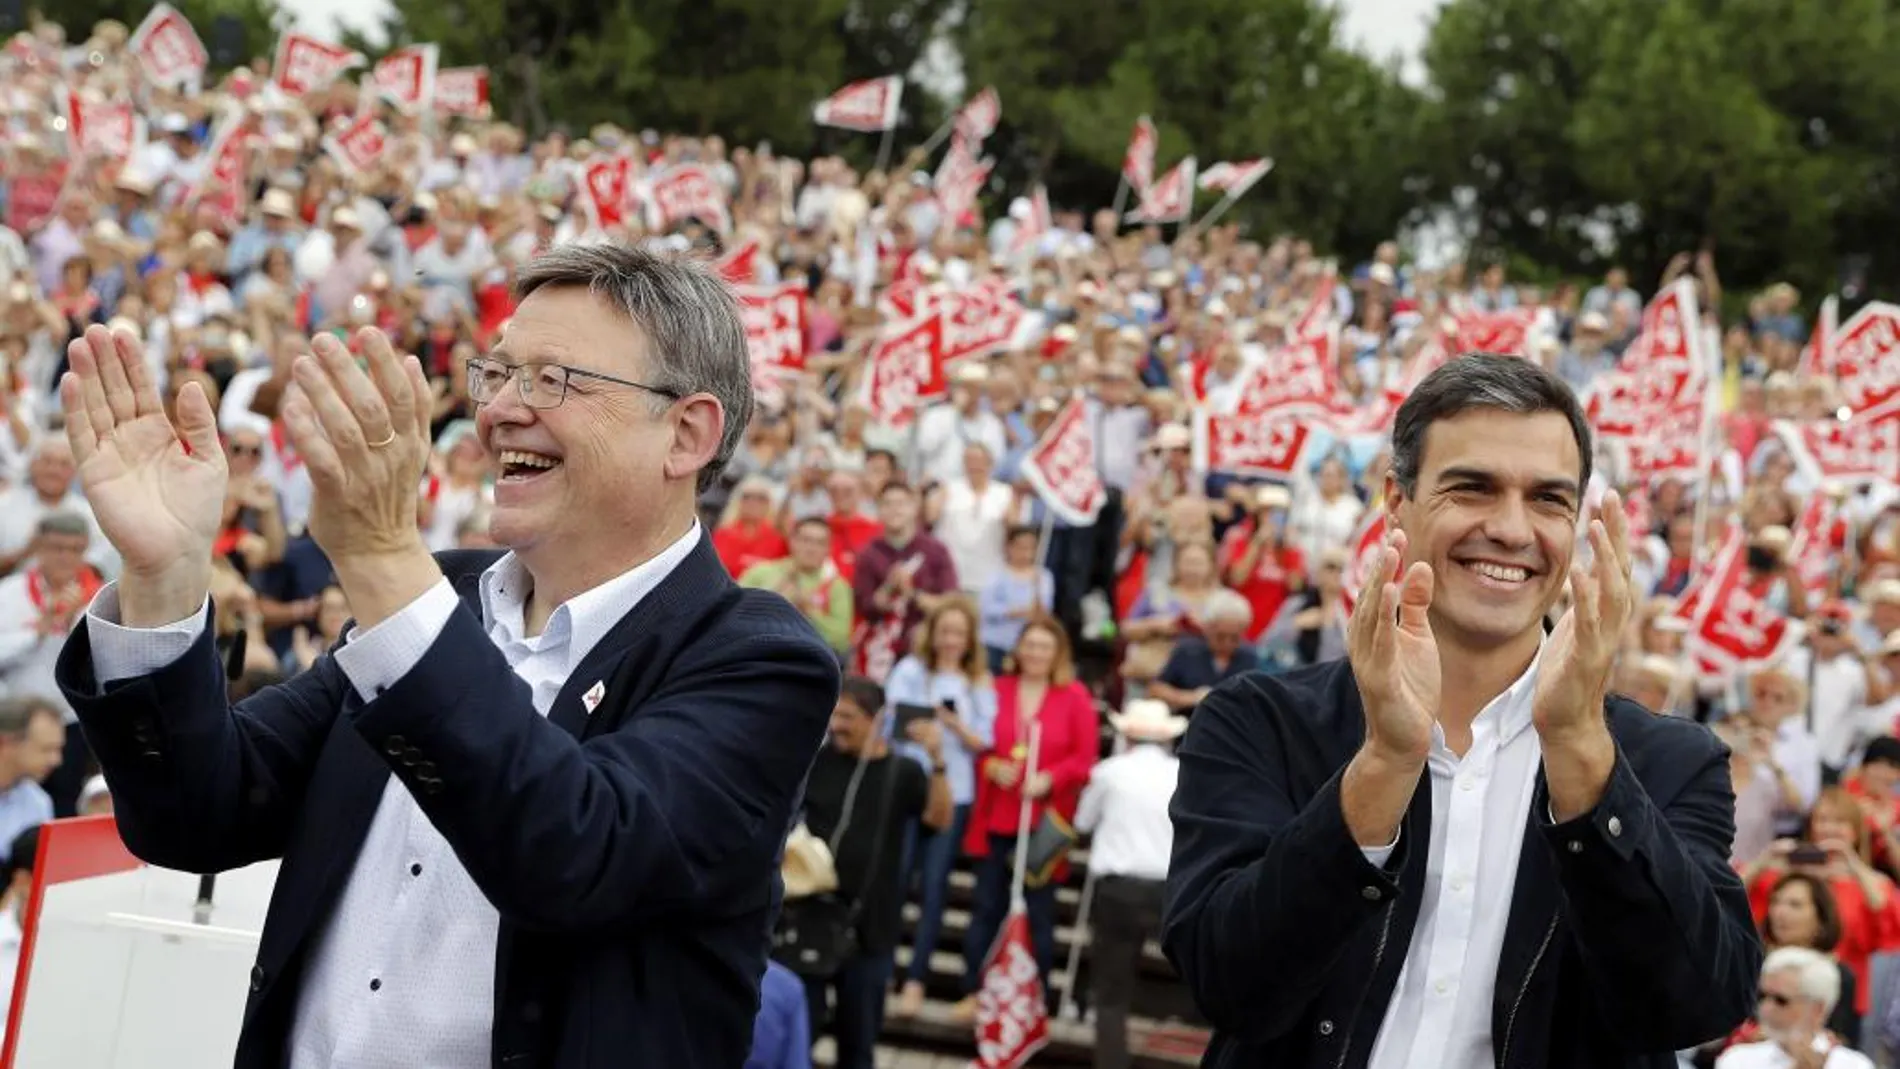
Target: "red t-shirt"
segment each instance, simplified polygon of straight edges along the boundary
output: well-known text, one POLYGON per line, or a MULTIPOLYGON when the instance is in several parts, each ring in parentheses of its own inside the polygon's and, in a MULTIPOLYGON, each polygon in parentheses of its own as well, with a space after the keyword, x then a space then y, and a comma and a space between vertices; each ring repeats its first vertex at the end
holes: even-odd
POLYGON ((853 580, 857 558, 862 549, 883 532, 881 523, 870 517, 859 514, 833 514, 827 518, 832 538, 831 558, 843 579, 848 583, 853 580))
POLYGON ((717 554, 732 576, 736 579, 754 564, 781 559, 789 555, 789 545, 783 534, 769 523, 749 524, 739 521, 717 528, 712 535, 717 554))
POLYGON ((1253 611, 1253 619, 1246 636, 1249 642, 1256 641, 1274 621, 1291 592, 1305 578, 1304 554, 1290 546, 1281 546, 1276 552, 1260 554, 1251 574, 1241 582, 1232 582, 1231 568, 1243 557, 1253 536, 1253 521, 1249 519, 1241 522, 1229 531, 1222 545, 1218 563, 1222 579, 1249 601, 1253 611))

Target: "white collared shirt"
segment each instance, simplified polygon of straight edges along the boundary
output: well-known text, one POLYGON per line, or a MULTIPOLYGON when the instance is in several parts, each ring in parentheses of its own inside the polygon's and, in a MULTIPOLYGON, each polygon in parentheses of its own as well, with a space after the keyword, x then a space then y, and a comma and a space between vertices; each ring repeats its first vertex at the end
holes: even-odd
MULTIPOLYGON (((301 984, 290 1039, 289 1069, 483 1069, 490 1064, 499 916, 399 779, 391 776, 336 908, 314 943, 301 984)), ((534 707, 543 717, 585 654, 687 557, 702 536, 697 521, 688 533, 649 561, 556 607, 539 636, 525 635, 525 608, 532 581, 513 553, 496 562, 481 577, 482 612, 487 633, 531 690, 534 707)), ((404 609, 366 631, 353 630, 336 653, 336 662, 365 701, 409 672, 435 641, 461 601, 445 578, 404 609)), ((150 672, 180 655, 202 628, 205 614, 149 632, 117 627, 117 591, 109 586, 90 611, 96 673, 101 684, 150 672)))
MULTIPOLYGON (((1531 710, 1539 660, 1535 659, 1521 677, 1483 709, 1472 723, 1472 743, 1462 759, 1448 748, 1442 730, 1435 725, 1428 764, 1432 793, 1432 828, 1420 910, 1409 948, 1370 1058, 1369 1069, 1399 1069, 1426 1065, 1448 1069, 1490 1069, 1494 1064, 1491 1018, 1496 976, 1541 756, 1531 710)), ((1367 849, 1368 859, 1382 866, 1393 848, 1367 849)))
POLYGON ((1079 803, 1075 824, 1079 830, 1091 834, 1090 871, 1102 875, 1159 881, 1166 878, 1172 851, 1173 827, 1168 808, 1178 781, 1179 759, 1162 746, 1141 743, 1096 765, 1079 803))
MULTIPOLYGON (((1717 1069, 1793 1069, 1795 1061, 1772 1040, 1735 1045, 1722 1053, 1715 1063, 1717 1069)), ((1842 1046, 1830 1044, 1826 1036, 1816 1036, 1813 1042, 1813 1050, 1827 1052, 1822 1069, 1873 1069, 1874 1063, 1864 1054, 1842 1046)))

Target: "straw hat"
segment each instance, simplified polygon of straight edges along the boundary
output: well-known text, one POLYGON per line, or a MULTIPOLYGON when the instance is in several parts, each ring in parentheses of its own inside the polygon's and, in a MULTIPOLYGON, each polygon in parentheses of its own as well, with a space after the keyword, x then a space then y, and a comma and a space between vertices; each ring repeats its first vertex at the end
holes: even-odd
POLYGON ((1148 741, 1171 741, 1178 738, 1187 730, 1188 719, 1174 713, 1165 702, 1153 699, 1139 699, 1128 702, 1123 713, 1111 713, 1108 718, 1116 731, 1131 740, 1148 741))

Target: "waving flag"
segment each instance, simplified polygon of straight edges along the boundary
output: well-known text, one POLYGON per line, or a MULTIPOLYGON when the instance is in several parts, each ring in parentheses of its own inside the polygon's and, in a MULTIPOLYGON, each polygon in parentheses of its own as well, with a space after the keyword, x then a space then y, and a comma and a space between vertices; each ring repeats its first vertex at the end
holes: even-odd
POLYGON ((1129 221, 1153 223, 1185 223, 1191 213, 1197 165, 1194 156, 1188 156, 1141 193, 1140 203, 1127 217, 1129 221))
POLYGON ((987 87, 967 101, 959 111, 955 120, 956 135, 978 145, 993 134, 1000 120, 1000 96, 994 87, 987 87))
POLYGON ((1136 122, 1125 154, 1121 173, 1128 185, 1139 196, 1145 195, 1153 181, 1158 143, 1158 133, 1150 118, 1144 114, 1136 122))
POLYGON ((390 53, 377 63, 372 72, 372 81, 378 93, 395 104, 403 113, 414 113, 434 103, 439 53, 438 45, 424 44, 402 48, 390 53))
POLYGON ((1237 162, 1218 162, 1199 176, 1199 187, 1205 190, 1217 191, 1232 199, 1237 199, 1259 182, 1273 168, 1273 159, 1263 158, 1237 162))
POLYGON ((167 3, 155 4, 128 41, 128 51, 136 57, 145 76, 151 82, 168 87, 177 87, 202 76, 208 65, 208 53, 188 19, 167 3))
POLYGON ((894 75, 849 83, 815 106, 813 116, 819 125, 865 132, 880 132, 894 128, 897 123, 904 80, 901 76, 894 75))
POLYGON ((273 67, 272 82, 282 91, 293 96, 300 96, 329 86, 341 73, 366 61, 361 54, 342 46, 329 43, 308 34, 293 31, 285 33, 279 40, 273 67))
POLYGON ((489 110, 489 96, 488 73, 486 67, 464 67, 438 70, 436 74, 433 95, 434 109, 442 114, 485 117, 489 110))
POLYGON ((1072 396, 1022 462, 1021 473, 1057 518, 1071 525, 1082 526, 1094 523, 1106 501, 1106 490, 1098 468, 1095 438, 1082 396, 1078 393, 1072 396))

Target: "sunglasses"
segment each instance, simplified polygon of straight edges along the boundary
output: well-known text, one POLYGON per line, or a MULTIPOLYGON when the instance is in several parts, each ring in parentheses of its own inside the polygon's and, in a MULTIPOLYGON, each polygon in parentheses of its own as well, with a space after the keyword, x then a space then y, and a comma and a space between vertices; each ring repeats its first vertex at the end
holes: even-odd
POLYGON ((1758 1002, 1768 1002, 1778 1007, 1785 1008, 1792 1004, 1792 998, 1786 995, 1764 990, 1759 992, 1758 1002))
POLYGON ((232 444, 227 447, 227 452, 233 456, 257 457, 262 455, 262 447, 245 444, 232 444))

